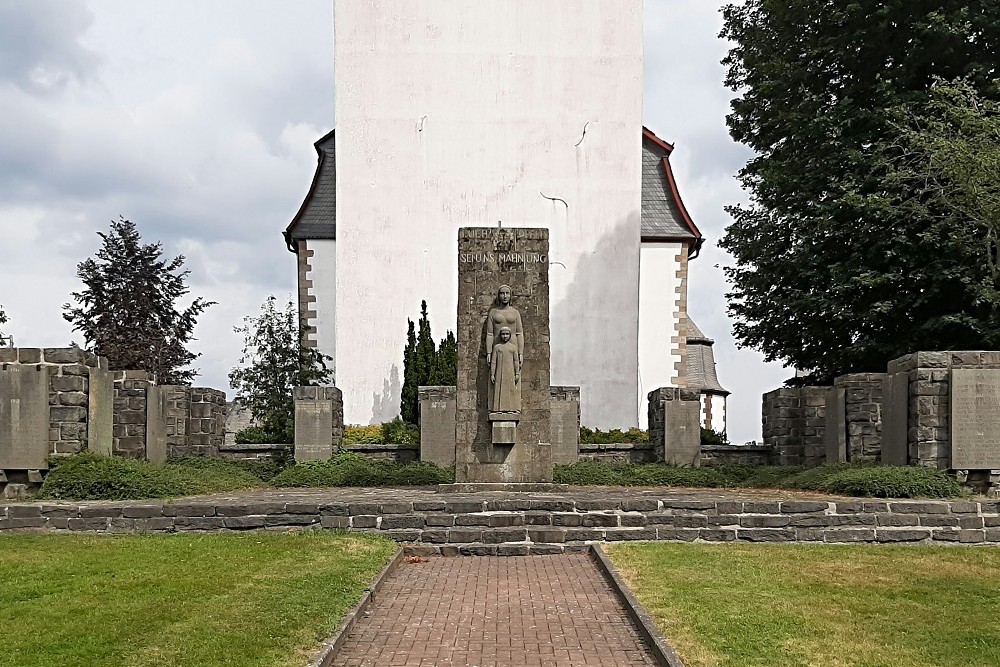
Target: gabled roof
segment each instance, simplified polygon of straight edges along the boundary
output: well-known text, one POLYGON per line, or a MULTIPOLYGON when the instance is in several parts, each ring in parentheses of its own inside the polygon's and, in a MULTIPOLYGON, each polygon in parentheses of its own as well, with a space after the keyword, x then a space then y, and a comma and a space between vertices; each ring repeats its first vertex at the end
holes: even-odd
POLYGON ((686 339, 687 343, 686 352, 686 381, 687 387, 706 393, 729 395, 729 391, 722 387, 717 377, 713 348, 714 341, 705 336, 688 315, 687 322, 686 339))
POLYGON ((335 129, 314 143, 318 156, 318 164, 309 190, 299 210, 284 232, 285 241, 291 251, 296 252, 295 241, 303 239, 336 239, 336 174, 335 129))
POLYGON ((642 141, 642 188, 641 231, 643 241, 680 241, 693 242, 692 255, 696 254, 703 241, 702 235, 694 223, 681 198, 669 159, 674 147, 661 139, 644 126, 642 141))
MULTIPOLYGON (((680 241, 690 243, 690 255, 696 256, 704 239, 691 218, 681 199, 669 160, 673 147, 644 127, 642 133, 641 237, 643 241, 680 241)), ((305 239, 336 239, 336 172, 335 129, 314 143, 318 156, 318 163, 311 186, 300 208, 284 232, 284 237, 290 251, 296 252, 295 241, 305 239)))

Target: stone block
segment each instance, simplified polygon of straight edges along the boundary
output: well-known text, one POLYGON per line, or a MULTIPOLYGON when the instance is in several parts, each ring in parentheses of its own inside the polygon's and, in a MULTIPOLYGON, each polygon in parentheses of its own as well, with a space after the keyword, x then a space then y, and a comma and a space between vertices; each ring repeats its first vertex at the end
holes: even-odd
POLYGON ((876 541, 885 543, 908 542, 919 542, 929 539, 931 535, 931 531, 922 529, 906 529, 880 528, 876 530, 876 541))
POLYGON ((737 537, 740 541, 757 542, 786 542, 795 540, 795 530, 788 528, 760 528, 758 529, 742 528, 737 531, 737 537))
POLYGON ((580 387, 559 386, 550 388, 550 433, 553 455, 553 464, 562 465, 575 463, 579 458, 580 408, 580 387))
POLYGON ((420 460, 444 467, 454 466, 456 461, 456 388, 452 386, 425 386, 418 389, 420 412, 420 460))

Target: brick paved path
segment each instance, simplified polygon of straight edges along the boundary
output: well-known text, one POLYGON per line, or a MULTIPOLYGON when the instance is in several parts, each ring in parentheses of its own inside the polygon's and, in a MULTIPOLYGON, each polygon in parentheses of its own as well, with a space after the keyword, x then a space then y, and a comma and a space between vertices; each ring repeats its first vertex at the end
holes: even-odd
POLYGON ((382 587, 366 618, 360 619, 332 665, 343 667, 473 665, 483 667, 536 667, 656 665, 612 590, 587 554, 552 556, 475 557, 433 558, 427 562, 401 565, 382 587))

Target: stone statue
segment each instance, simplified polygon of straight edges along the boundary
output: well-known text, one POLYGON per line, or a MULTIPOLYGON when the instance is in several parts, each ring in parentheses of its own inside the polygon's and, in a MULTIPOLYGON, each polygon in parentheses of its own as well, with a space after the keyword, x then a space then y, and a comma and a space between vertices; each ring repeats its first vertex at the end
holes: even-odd
POLYGON ((491 355, 490 378, 493 385, 492 397, 490 408, 491 413, 521 413, 521 389, 520 385, 521 355, 517 344, 511 340, 511 328, 504 326, 499 329, 498 340, 493 346, 491 355))
POLYGON ((516 343, 518 369, 523 362, 524 338, 521 317, 519 311, 511 305, 512 291, 508 285, 501 285, 498 291, 497 298, 498 306, 491 308, 488 314, 486 336, 487 365, 491 364, 491 357, 495 341, 502 327, 508 327, 516 343))

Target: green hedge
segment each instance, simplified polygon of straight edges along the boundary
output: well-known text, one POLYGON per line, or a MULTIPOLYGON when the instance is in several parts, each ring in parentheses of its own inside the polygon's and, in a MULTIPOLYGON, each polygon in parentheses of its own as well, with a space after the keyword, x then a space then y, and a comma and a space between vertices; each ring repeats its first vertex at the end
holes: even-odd
POLYGON ((631 428, 625 431, 618 429, 612 429, 608 431, 603 431, 599 429, 591 429, 587 427, 580 427, 580 444, 604 444, 627 443, 644 443, 649 442, 649 436, 647 431, 637 428, 631 428))
POLYGON ((357 425, 346 425, 343 441, 343 445, 374 444, 391 444, 420 445, 420 433, 419 426, 407 423, 398 418, 386 423, 363 426, 357 425))
POLYGON ((764 488, 801 490, 862 497, 939 498, 956 497, 962 494, 961 486, 941 471, 915 466, 896 467, 867 464, 842 464, 809 468, 769 466, 728 466, 697 468, 684 468, 662 464, 622 464, 583 461, 570 465, 557 466, 554 479, 558 483, 578 485, 698 487, 707 488, 764 488))
POLYGON ((271 480, 271 484, 278 487, 369 487, 434 485, 454 482, 453 470, 426 463, 401 464, 389 461, 368 459, 354 453, 340 453, 326 461, 311 461, 298 463, 286 469, 271 480))
POLYGON ((217 459, 182 460, 159 464, 118 457, 104 457, 89 452, 74 456, 50 459, 50 468, 40 491, 40 497, 48 499, 85 500, 125 500, 174 497, 264 487, 264 481, 240 463, 217 459))

